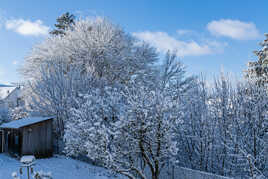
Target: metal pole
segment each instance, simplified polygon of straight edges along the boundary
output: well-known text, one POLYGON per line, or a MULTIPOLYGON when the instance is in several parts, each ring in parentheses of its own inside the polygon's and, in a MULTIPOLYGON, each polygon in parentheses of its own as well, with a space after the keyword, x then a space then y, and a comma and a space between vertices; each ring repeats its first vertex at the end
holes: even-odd
POLYGON ((29 166, 27 166, 27 171, 28 179, 30 179, 29 170, 29 166))
POLYGON ((4 147, 5 143, 4 138, 5 140, 4 135, 4 130, 0 131, 2 132, 2 152, 4 152, 4 147))

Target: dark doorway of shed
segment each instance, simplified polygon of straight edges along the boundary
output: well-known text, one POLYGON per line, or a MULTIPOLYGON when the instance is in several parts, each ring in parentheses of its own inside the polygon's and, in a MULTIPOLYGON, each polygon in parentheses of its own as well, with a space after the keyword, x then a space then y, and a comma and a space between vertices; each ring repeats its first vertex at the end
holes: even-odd
POLYGON ((15 130, 10 130, 12 131, 8 131, 7 140, 6 138, 7 143, 6 145, 8 149, 8 151, 9 153, 15 156, 19 156, 20 152, 19 137, 19 131, 15 130))

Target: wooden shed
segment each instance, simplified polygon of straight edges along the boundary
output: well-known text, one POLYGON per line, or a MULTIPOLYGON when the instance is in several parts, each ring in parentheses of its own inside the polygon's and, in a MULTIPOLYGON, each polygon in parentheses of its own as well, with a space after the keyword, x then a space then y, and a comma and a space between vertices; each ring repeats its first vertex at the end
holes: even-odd
POLYGON ((20 156, 25 155, 33 155, 38 158, 52 157, 53 153, 53 140, 52 136, 53 126, 52 127, 53 121, 53 117, 30 117, 2 124, 0 127, 0 152, 7 152, 11 154, 20 156))

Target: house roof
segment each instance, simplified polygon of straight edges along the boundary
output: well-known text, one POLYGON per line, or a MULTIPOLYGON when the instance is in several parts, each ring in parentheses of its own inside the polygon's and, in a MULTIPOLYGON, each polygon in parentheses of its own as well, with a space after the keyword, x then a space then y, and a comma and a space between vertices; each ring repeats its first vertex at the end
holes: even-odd
POLYGON ((24 118, 19 120, 15 120, 7 123, 2 124, 0 127, 1 128, 18 129, 22 127, 28 126, 34 124, 48 120, 55 118, 53 117, 27 117, 29 118, 24 118))
POLYGON ((0 87, 0 99, 6 99, 16 88, 17 87, 7 86, 3 86, 5 87, 1 86, 0 87))
POLYGON ((0 87, 15 87, 11 85, 10 85, 0 84, 0 87))

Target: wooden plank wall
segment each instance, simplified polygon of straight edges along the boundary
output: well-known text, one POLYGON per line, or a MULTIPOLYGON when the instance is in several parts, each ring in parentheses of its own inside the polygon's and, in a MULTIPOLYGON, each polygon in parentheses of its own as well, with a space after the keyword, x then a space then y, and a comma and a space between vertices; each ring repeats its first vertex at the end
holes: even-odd
POLYGON ((42 122, 29 126, 24 127, 22 130, 23 139, 22 140, 23 144, 22 145, 22 155, 31 155, 33 154, 38 158, 48 157, 52 156, 53 152, 52 137, 52 120, 49 120, 42 122))

